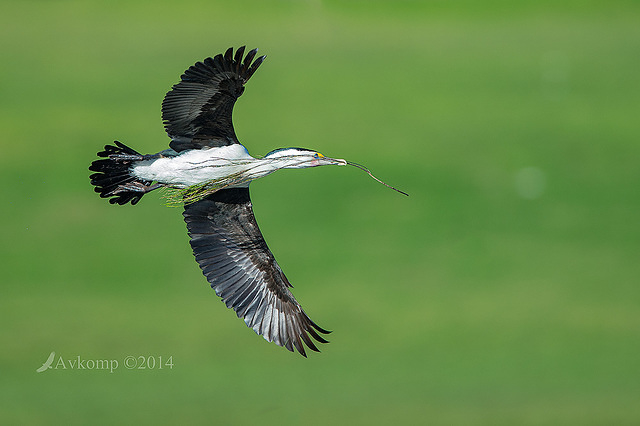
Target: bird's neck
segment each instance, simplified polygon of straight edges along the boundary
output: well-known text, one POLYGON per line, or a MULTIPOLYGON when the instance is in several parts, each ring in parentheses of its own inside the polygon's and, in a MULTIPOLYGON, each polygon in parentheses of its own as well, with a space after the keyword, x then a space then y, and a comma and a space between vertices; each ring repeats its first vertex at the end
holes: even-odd
POLYGON ((310 160, 309 156, 297 155, 273 156, 266 156, 263 158, 257 160, 266 168, 273 169, 273 171, 288 168, 292 169, 305 168, 310 166, 309 162, 310 160))

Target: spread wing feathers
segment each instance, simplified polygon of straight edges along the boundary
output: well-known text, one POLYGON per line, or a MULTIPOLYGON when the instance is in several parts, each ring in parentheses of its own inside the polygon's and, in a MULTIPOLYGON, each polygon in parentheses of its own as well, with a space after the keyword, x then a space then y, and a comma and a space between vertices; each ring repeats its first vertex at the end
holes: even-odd
POLYGON ((238 143, 232 123, 232 110, 236 100, 240 97, 244 90, 244 86, 266 57, 262 56, 254 60, 258 49, 250 50, 243 59, 245 46, 241 46, 233 55, 233 49, 229 48, 224 55, 219 54, 213 58, 208 58, 192 66, 184 72, 179 83, 173 86, 164 98, 162 106, 162 116, 166 130, 172 140, 170 147, 176 151, 191 149, 200 149, 204 147, 217 147, 238 143))
POLYGON ((204 199, 185 206, 184 216, 191 239, 190 243, 197 261, 207 279, 218 296, 243 319, 247 325, 264 338, 286 348, 290 351, 296 350, 306 358, 304 344, 314 351, 319 351, 310 336, 318 342, 329 343, 317 333, 329 334, 309 318, 289 290, 290 284, 265 243, 254 216, 248 188, 232 188, 218 191, 204 199))

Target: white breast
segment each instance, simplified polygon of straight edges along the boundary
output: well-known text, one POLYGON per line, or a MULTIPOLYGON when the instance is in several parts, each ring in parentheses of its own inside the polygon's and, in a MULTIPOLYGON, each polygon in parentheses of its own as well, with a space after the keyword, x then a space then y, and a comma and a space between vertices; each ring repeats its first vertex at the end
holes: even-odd
POLYGON ((220 147, 186 151, 175 157, 169 157, 142 161, 133 166, 132 174, 139 178, 179 187, 186 187, 230 176, 239 173, 243 173, 255 166, 256 159, 250 156, 245 147, 239 144, 220 147))

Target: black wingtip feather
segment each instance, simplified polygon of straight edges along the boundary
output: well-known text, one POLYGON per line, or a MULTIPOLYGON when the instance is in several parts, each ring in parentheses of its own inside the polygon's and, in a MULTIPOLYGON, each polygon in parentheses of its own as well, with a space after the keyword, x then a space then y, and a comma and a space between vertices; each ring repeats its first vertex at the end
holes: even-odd
POLYGON ((229 47, 226 51, 224 55, 224 58, 227 63, 229 63, 233 62, 233 48, 231 47, 229 47))
POLYGON ((313 327, 319 332, 323 334, 329 334, 333 331, 326 330, 317 325, 315 322, 310 319, 309 320, 310 322, 313 327))
POLYGON ((316 352, 320 352, 320 351, 309 337, 306 332, 303 331, 300 335, 306 345, 312 350, 316 352))
POLYGON ((246 73, 246 80, 248 80, 255 72, 266 58, 266 55, 263 55, 255 60, 246 73))
POLYGON ((251 63, 259 50, 256 48, 254 49, 250 50, 245 57, 244 61, 241 68, 241 75, 244 75, 247 71, 251 63))
POLYGON ((242 57, 243 57, 246 46, 242 46, 237 49, 234 59, 234 61, 236 66, 235 70, 239 73, 241 68, 242 62, 242 57))
POLYGON ((307 330, 311 336, 319 342, 322 343, 328 343, 330 342, 320 336, 313 328, 310 328, 307 330))

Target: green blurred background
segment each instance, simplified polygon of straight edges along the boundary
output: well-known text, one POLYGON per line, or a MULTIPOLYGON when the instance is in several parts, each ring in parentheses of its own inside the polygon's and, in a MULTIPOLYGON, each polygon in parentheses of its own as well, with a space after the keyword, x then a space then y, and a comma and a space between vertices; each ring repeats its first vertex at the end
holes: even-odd
POLYGON ((0 176, 2 187, 0 421, 5 424, 97 423, 186 424, 529 424, 640 424, 640 166, 640 5, 634 1, 434 1, 110 1, 3 1, 0 5, 0 176), (260 339, 217 300, 191 255, 180 208, 166 208, 160 193, 148 196, 136 207, 111 206, 91 191, 87 167, 104 144, 117 139, 143 152, 156 152, 168 146, 160 117, 161 98, 184 70, 196 61, 244 43, 269 56, 234 109, 235 131, 254 156, 278 147, 301 146, 368 165, 381 179, 410 193, 408 199, 385 188, 354 168, 330 167, 277 173, 251 185, 257 219, 274 254, 294 285, 294 293, 314 320, 334 331, 321 353, 305 359, 260 339), (53 350, 64 359, 118 359, 117 371, 36 370, 53 350), (126 370, 122 364, 127 355, 173 356, 173 369, 126 370))

